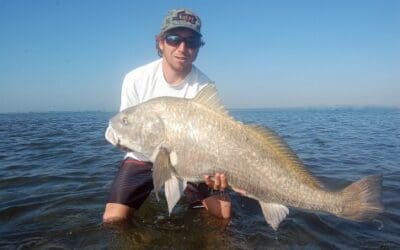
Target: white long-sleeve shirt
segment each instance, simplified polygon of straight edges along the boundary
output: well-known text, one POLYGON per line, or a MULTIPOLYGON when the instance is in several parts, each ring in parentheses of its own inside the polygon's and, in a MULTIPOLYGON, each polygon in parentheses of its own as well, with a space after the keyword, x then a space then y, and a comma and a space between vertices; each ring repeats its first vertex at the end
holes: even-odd
MULTIPOLYGON (((162 59, 159 59, 129 72, 125 77, 122 86, 120 111, 157 97, 164 96, 171 96, 185 98, 194 98, 199 91, 208 84, 212 82, 210 79, 196 67, 193 65, 191 71, 182 82, 176 86, 172 86, 165 80, 162 68, 162 59)), ((146 157, 138 152, 128 152, 125 157, 131 157, 143 161, 149 161, 146 157)))

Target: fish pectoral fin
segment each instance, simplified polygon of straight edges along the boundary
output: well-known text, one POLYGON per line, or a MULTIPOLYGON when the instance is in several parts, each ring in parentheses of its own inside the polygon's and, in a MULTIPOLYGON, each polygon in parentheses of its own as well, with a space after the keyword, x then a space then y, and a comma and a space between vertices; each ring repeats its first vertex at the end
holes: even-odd
POLYGON ((174 151, 173 150, 170 154, 170 159, 171 165, 175 167, 178 163, 178 157, 176 152, 174 151))
POLYGON ((154 190, 156 195, 157 200, 159 201, 159 197, 158 195, 159 191, 166 182, 172 177, 172 173, 171 169, 172 165, 170 159, 170 153, 166 148, 162 147, 161 146, 158 150, 157 154, 155 157, 153 164, 153 174, 152 172, 154 190))
POLYGON ((261 206, 264 217, 268 224, 276 231, 279 225, 286 217, 289 213, 289 209, 285 206, 280 204, 274 203, 266 203, 260 202, 260 206, 261 206))
POLYGON ((172 175, 170 179, 165 182, 165 194, 167 201, 169 213, 170 214, 182 195, 186 187, 186 181, 179 180, 175 175, 172 175))

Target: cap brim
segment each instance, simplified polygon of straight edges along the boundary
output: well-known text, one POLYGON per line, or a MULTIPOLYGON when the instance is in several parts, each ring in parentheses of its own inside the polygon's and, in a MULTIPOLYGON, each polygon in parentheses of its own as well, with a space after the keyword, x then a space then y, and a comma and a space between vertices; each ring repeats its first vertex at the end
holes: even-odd
POLYGON ((162 33, 165 33, 171 30, 179 28, 185 28, 193 31, 199 35, 202 36, 202 34, 196 30, 194 28, 182 25, 178 25, 178 26, 171 27, 165 30, 162 30, 162 33))

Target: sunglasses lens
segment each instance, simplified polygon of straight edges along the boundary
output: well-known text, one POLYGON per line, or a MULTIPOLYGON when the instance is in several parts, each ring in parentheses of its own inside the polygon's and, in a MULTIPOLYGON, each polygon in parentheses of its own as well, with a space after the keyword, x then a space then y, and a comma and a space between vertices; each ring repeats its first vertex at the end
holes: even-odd
POLYGON ((194 49, 199 48, 201 44, 201 40, 197 38, 187 38, 185 41, 188 47, 194 49))
POLYGON ((168 44, 172 46, 178 46, 183 40, 180 36, 176 35, 167 35, 165 38, 165 39, 167 43, 168 44))
POLYGON ((192 49, 196 49, 200 47, 202 44, 201 40, 200 38, 192 37, 183 38, 178 35, 170 34, 165 37, 165 41, 166 41, 168 45, 173 46, 178 46, 184 41, 186 45, 187 46, 192 49))

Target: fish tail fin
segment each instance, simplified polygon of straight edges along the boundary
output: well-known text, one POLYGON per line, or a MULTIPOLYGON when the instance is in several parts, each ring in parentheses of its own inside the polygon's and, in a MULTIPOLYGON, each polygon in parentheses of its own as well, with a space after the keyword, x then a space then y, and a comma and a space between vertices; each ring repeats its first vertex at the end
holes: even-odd
POLYGON ((344 197, 343 208, 341 212, 337 213, 338 216, 348 219, 358 221, 363 221, 368 220, 374 218, 378 214, 383 211, 383 207, 381 201, 382 177, 381 175, 374 175, 365 177, 343 189, 341 193, 344 197))

